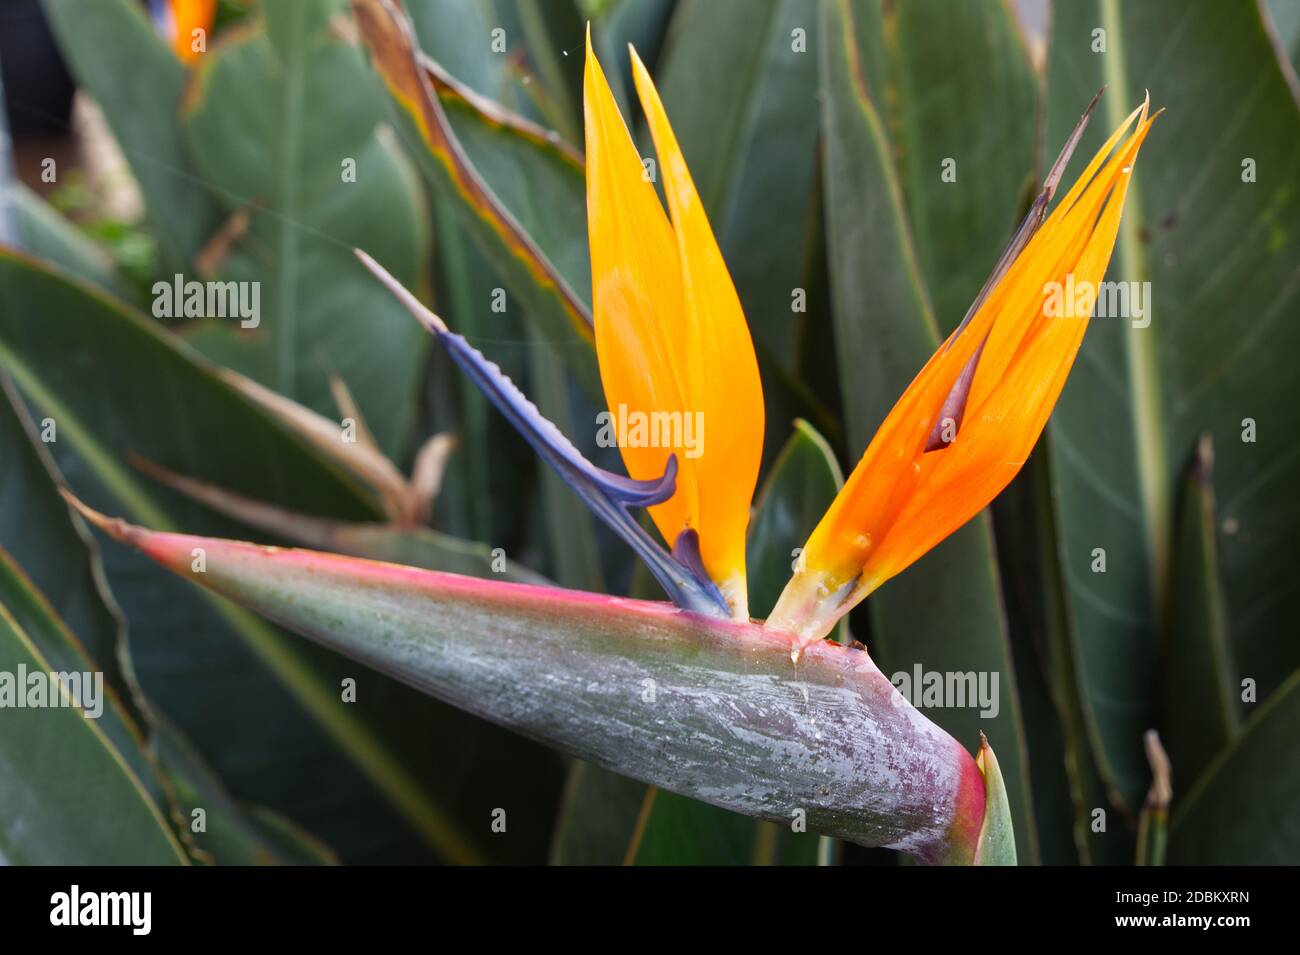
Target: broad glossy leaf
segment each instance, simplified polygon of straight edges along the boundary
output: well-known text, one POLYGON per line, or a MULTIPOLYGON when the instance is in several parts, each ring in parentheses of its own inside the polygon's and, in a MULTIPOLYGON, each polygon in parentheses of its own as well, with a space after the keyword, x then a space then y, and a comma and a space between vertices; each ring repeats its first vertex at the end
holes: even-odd
MULTIPOLYGON (((514 111, 527 108, 526 90, 512 57, 493 50, 493 30, 503 26, 494 0, 417 0, 406 4, 426 58, 426 74, 463 143, 471 149, 480 138, 493 161, 490 168, 503 167, 513 188, 530 188, 526 167, 533 152, 555 147, 545 131, 514 111), (513 171, 495 156, 519 150, 523 167, 513 171)), ((438 427, 475 438, 464 443, 451 461, 438 515, 442 527, 459 536, 494 541, 513 540, 535 498, 533 453, 470 381, 437 349, 433 351, 428 380, 437 391, 430 411, 438 427)), ((456 209, 462 197, 435 190, 431 193, 437 250, 433 305, 438 314, 468 339, 480 342, 513 380, 525 381, 531 363, 551 361, 527 346, 530 321, 516 300, 506 300, 504 311, 498 311, 500 291, 509 287, 495 272, 456 209)), ((543 209, 551 209, 551 196, 563 195, 580 204, 582 189, 569 183, 561 191, 539 190, 543 209)), ((531 389, 548 417, 561 417, 538 389, 531 389)), ((582 534, 565 535, 565 541, 578 540, 582 534)))
POLYGON ((152 557, 181 576, 270 616, 335 650, 469 711, 610 769, 747 814, 783 820, 795 809, 805 809, 809 828, 868 844, 898 846, 929 861, 970 861, 984 806, 983 780, 966 750, 900 698, 863 652, 826 642, 809 647, 795 664, 788 636, 755 626, 699 617, 664 604, 466 578, 318 553, 150 531, 87 512, 102 530, 152 557), (196 573, 190 555, 195 547, 205 548, 206 567, 196 573))
POLYGON ((121 623, 106 599, 107 585, 97 557, 97 545, 82 519, 70 515, 53 482, 54 463, 41 442, 40 434, 57 439, 57 420, 46 418, 41 424, 32 421, 8 378, 0 382, 0 459, 5 463, 0 472, 0 546, 9 552, 38 591, 51 603, 51 609, 79 638, 85 651, 129 710, 135 713, 129 685, 120 663, 121 623))
MULTIPOLYGON (((128 674, 110 683, 106 673, 99 715, 93 721, 112 755, 146 796, 182 843, 187 859, 200 863, 249 864, 282 861, 323 861, 313 842, 291 824, 265 809, 238 807, 189 743, 150 706, 128 674), (202 828, 191 830, 195 810, 202 810, 202 828), (272 829, 272 838, 264 837, 262 829, 272 829)), ((102 672, 106 664, 91 654, 88 647, 60 618, 47 598, 0 546, 0 604, 26 636, 38 656, 55 672, 72 673, 102 672)), ((79 539, 63 553, 66 558, 89 561, 91 556, 79 539)), ((34 489, 36 498, 52 497, 63 508, 66 504, 52 486, 34 489)), ((49 521, 50 538, 58 538, 59 522, 70 526, 67 511, 49 521)), ((125 859, 87 857, 80 861, 121 864, 125 859)), ((19 544, 33 543, 20 537, 19 544)))
POLYGON ((44 656, 10 609, 17 596, 9 584, 17 568, 0 552, 0 672, 4 679, 0 692, 5 695, 4 719, 0 724, 0 761, 6 768, 0 775, 0 801, 5 806, 0 818, 0 854, 8 864, 184 864, 187 857, 138 768, 144 758, 126 759, 100 723, 73 705, 52 706, 42 691, 41 704, 33 707, 31 676, 39 674, 47 690, 49 674, 70 672, 44 656), (27 705, 18 705, 17 693, 27 705))
POLYGON ((404 7, 410 19, 420 46, 457 80, 490 99, 516 107, 517 82, 511 71, 506 57, 492 49, 492 30, 502 25, 496 11, 496 0, 406 0, 404 7))
POLYGON ((583 138, 582 110, 583 106, 582 82, 583 62, 578 53, 583 43, 585 15, 574 2, 549 2, 545 0, 516 0, 503 8, 505 13, 514 15, 524 40, 523 54, 537 82, 529 82, 539 111, 546 119, 547 123, 570 143, 579 144, 583 138))
MULTIPOLYGON (((0 603, 33 647, 36 654, 56 672, 77 673, 101 670, 98 660, 91 656, 87 648, 59 617, 49 601, 7 548, 0 547, 0 603)), ((93 721, 104 741, 158 806, 167 807, 168 803, 156 763, 149 756, 135 709, 130 709, 137 701, 129 696, 132 688, 119 677, 114 683, 107 672, 104 676, 101 715, 93 721)))
MULTIPOLYGON (((940 332, 947 333, 961 320, 1022 215, 1021 203, 1035 162, 1040 86, 1010 7, 1002 3, 949 3, 944 0, 916 0, 904 3, 862 4, 868 25, 881 44, 878 50, 864 45, 865 75, 884 68, 872 97, 884 117, 915 244, 917 260, 940 332), (878 22, 871 15, 878 6, 883 11, 878 22)), ((1048 140, 1043 151, 1050 160, 1063 140, 1048 140)), ((1086 97, 1076 107, 1075 119, 1089 101, 1086 97)))
MULTIPOLYGON (((103 673, 109 700, 98 724, 168 817, 183 820, 177 831, 195 861, 250 862, 274 861, 293 847, 295 827, 283 819, 276 826, 274 847, 267 842, 177 729, 145 700, 129 669, 122 665, 130 651, 125 622, 110 594, 94 536, 60 496, 55 483, 64 481, 41 441, 41 433, 57 442, 57 422, 46 418, 44 430, 35 427, 8 378, 0 381, 9 399, 0 406, 0 459, 7 463, 0 476, 0 550, 8 550, 23 572, 7 576, 9 598, 4 600, 39 652, 61 671, 94 669, 103 673), (187 824, 194 808, 203 808, 208 826, 205 833, 192 833, 187 824)), ((253 806, 254 819, 270 824, 276 814, 253 806)), ((287 858, 310 860, 310 854, 298 853, 287 858)))
MULTIPOLYGON (((1086 840, 1085 809, 1074 800, 1071 779, 1079 773, 1071 761, 1076 741, 1067 733, 1070 725, 1057 701, 1056 631, 1064 626, 1059 609, 1059 585, 1053 589, 1055 547, 1051 538, 1050 512, 1044 517, 1046 475, 1039 481, 1038 472, 1043 470, 1042 451, 1034 452, 1020 474, 992 505, 999 565, 1006 583, 1004 596, 1017 685, 1023 709, 1027 748, 1033 757, 1030 763, 1031 785, 1035 800, 1034 812, 1041 862, 1047 865, 1078 864, 1082 859, 1078 840, 1086 840)), ((1086 754, 1086 733, 1078 738, 1086 754)))
POLYGON ((1240 727, 1242 703, 1236 665, 1230 648, 1217 549, 1217 522, 1213 488, 1213 450, 1208 438, 1201 441, 1183 479, 1176 518, 1171 585, 1170 619, 1162 666, 1163 699, 1161 737, 1173 766, 1173 784, 1180 789, 1192 785, 1216 754, 1228 745, 1240 727))
MULTIPOLYGON (((447 859, 478 859, 480 850, 450 823, 436 799, 471 799, 475 781, 492 780, 534 749, 418 696, 400 685, 300 643, 250 615, 179 585, 119 547, 103 554, 110 585, 132 624, 132 659, 141 684, 162 711, 177 723, 238 797, 275 808, 322 836, 345 858, 428 859, 430 844, 447 859), (503 762, 490 764, 470 758, 489 732, 503 762), (342 704, 339 687, 345 677, 358 679, 358 707, 342 704), (232 686, 238 687, 239 706, 230 706, 232 686)), ((135 473, 125 461, 131 453, 270 503, 342 519, 375 520, 380 515, 336 468, 232 389, 213 371, 149 320, 37 263, 7 252, 0 254, 0 362, 22 389, 39 421, 48 415, 57 422, 58 440, 50 446, 72 487, 89 498, 152 522, 244 536, 247 530, 135 473)), ((541 764, 520 787, 541 817, 557 785, 556 770, 541 764)), ((523 828, 492 845, 503 853, 541 853, 523 828)))
POLYGON ((593 21, 593 42, 623 116, 633 116, 634 89, 630 61, 626 55, 627 45, 632 45, 653 76, 658 74, 660 53, 677 0, 612 0, 602 8, 593 21))
POLYGON ((188 267, 220 225, 221 217, 212 192, 201 185, 197 167, 192 163, 177 119, 186 83, 186 69, 155 32, 142 5, 131 0, 44 0, 43 6, 62 50, 80 84, 100 105, 145 197, 150 221, 158 233, 165 260, 179 267, 188 267))
POLYGON ((318 36, 328 28, 331 17, 346 7, 346 0, 311 0, 305 3, 286 4, 276 3, 272 0, 260 0, 259 5, 266 34, 280 55, 287 61, 294 59, 301 51, 303 41, 318 36))
POLYGON ((1300 747, 1296 747, 1296 728, 1300 723, 1300 671, 1295 672, 1245 724, 1233 745, 1216 757, 1193 786, 1177 798, 1170 826, 1169 858, 1170 864, 1216 864, 1220 865, 1297 864, 1300 860, 1300 831, 1295 794, 1300 784, 1300 747))
POLYGON ((1146 143, 1107 280, 1150 284, 1142 317, 1094 319, 1050 425, 1051 449, 1071 631, 1095 754, 1109 786, 1133 811, 1142 797, 1148 776, 1140 740, 1156 716, 1157 609, 1167 601, 1177 476, 1201 433, 1211 434, 1216 450, 1214 485, 1220 520, 1217 545, 1230 640, 1241 676, 1257 680, 1261 701, 1300 664, 1300 644, 1292 638, 1299 600, 1293 542, 1300 531, 1300 509, 1280 504, 1300 477, 1300 458, 1294 452, 1297 401, 1290 357, 1300 350, 1300 326, 1291 320, 1300 291, 1294 266, 1300 254, 1294 170, 1300 165, 1300 113, 1255 4, 1186 3, 1174 19, 1163 6, 1099 1, 1056 5, 1048 62, 1047 142, 1057 142, 1094 91, 1107 83, 1098 120, 1079 148, 1085 154, 1149 89, 1154 104, 1168 107, 1146 143), (1100 550, 1105 552, 1106 573, 1093 572, 1100 550), (1254 423, 1254 441, 1244 440, 1247 419, 1254 423), (1092 49, 1104 35, 1105 53, 1092 49))
POLYGON ((278 39, 253 26, 224 37, 202 60, 185 99, 182 122, 196 168, 221 199, 226 215, 250 214, 251 222, 218 277, 260 283, 260 324, 249 333, 236 332, 237 319, 212 317, 257 355, 258 380, 326 415, 336 413, 327 385, 330 372, 339 374, 352 392, 382 447, 392 455, 401 448, 411 422, 415 387, 426 345, 420 332, 399 307, 369 281, 349 250, 363 246, 414 288, 429 245, 421 192, 406 158, 378 124, 384 112, 379 90, 359 51, 332 35, 317 3, 276 4, 278 39))
MULTIPOLYGON (((826 220, 838 356, 850 453, 862 453, 877 425, 939 343, 939 328, 956 326, 963 313, 936 317, 930 305, 929 278, 922 270, 911 223, 922 212, 905 192, 879 99, 883 92, 867 86, 866 64, 881 34, 878 6, 824 0, 819 28, 824 98, 826 220)), ((904 673, 913 684, 917 672, 983 674, 989 692, 998 678, 997 713, 984 718, 979 706, 931 708, 927 713, 972 749, 984 731, 998 752, 1022 860, 1037 859, 1023 728, 989 519, 981 515, 871 597, 872 651, 886 673, 904 673)), ((949 34, 952 58, 983 63, 1006 48, 992 41, 998 31, 949 34)), ((968 236, 968 252, 991 269, 1012 230, 1019 195, 1007 188, 1005 235, 968 236)), ((951 118, 954 124, 982 122, 977 111, 951 118)), ((1028 168, 1031 156, 1010 154, 1004 158, 1028 168)), ((971 299, 978 291, 978 280, 968 292, 971 299)), ((963 188, 985 188, 978 180, 963 188)), ((988 202, 998 193, 990 185, 988 202)))
MULTIPOLYGON (((666 108, 739 295, 755 339, 785 368, 798 368, 797 351, 802 343, 800 323, 809 313, 796 309, 796 289, 806 292, 805 267, 813 231, 818 129, 817 6, 807 0, 682 0, 673 16, 657 77, 666 108)), ((788 422, 779 423, 782 435, 788 422)))
POLYGON ((1133 857, 1133 835, 1122 818, 1108 818, 1105 829, 1098 832, 1094 811, 1109 806, 1109 798, 1094 759, 1076 677, 1077 667, 1068 636, 1047 451, 1041 442, 1018 477, 994 504, 999 560, 1005 578, 1008 621, 1025 718, 1026 738, 1033 758, 1030 766, 1041 857, 1043 864, 1127 864, 1133 857))
MULTIPOLYGON (((409 22, 388 0, 353 0, 353 8, 373 65, 389 92, 394 120, 422 172, 438 193, 454 200, 461 219, 510 290, 520 298, 527 312, 572 362, 573 371, 594 396, 601 393, 595 367, 591 322, 585 296, 589 287, 564 271, 563 260, 575 261, 585 245, 585 234, 562 230, 553 243, 545 244, 520 225, 519 211, 504 204, 471 161, 422 66, 409 22)), ((516 188, 549 174, 542 169, 529 166, 529 175, 515 177, 516 188)), ((550 202, 555 190, 538 191, 539 201, 550 202)))
POLYGON ((624 863, 645 802, 648 788, 643 782, 576 760, 570 770, 553 839, 550 861, 552 865, 618 865, 624 863))

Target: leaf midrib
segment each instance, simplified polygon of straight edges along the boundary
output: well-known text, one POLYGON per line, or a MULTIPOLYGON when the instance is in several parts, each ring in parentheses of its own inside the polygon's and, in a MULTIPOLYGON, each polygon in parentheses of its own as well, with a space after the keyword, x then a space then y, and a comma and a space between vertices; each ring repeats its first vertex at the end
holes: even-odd
POLYGON ((276 217, 278 232, 277 249, 278 279, 276 293, 276 325, 273 331, 276 388, 287 397, 295 396, 297 277, 300 243, 297 225, 300 219, 298 186, 303 179, 300 163, 300 139, 303 101, 305 44, 303 20, 308 3, 291 3, 292 19, 284 52, 285 81, 282 85, 281 116, 284 133, 280 140, 283 149, 279 172, 280 215, 276 217))
MULTIPOLYGON (((1126 348, 1135 444, 1135 464, 1147 554, 1152 578, 1152 611, 1157 620, 1164 601, 1168 577, 1170 511, 1166 454, 1166 430, 1161 408, 1155 339, 1147 327, 1126 329, 1126 348)), ((1104 77, 1111 92, 1104 104, 1109 128, 1117 128, 1124 120, 1131 101, 1117 0, 1102 0, 1101 17, 1111 49, 1104 55, 1104 77)), ((1132 282, 1151 273, 1138 237, 1137 213, 1142 209, 1140 186, 1134 173, 1128 189, 1129 214, 1121 217, 1117 252, 1120 273, 1132 282)))

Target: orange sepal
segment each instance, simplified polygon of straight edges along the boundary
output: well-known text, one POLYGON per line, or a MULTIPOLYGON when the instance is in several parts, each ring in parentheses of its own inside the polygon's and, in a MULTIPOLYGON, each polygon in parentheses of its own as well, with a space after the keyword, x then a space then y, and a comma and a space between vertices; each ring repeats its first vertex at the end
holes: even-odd
POLYGON ((1057 400, 1086 330, 1089 315, 1047 315, 1048 283, 1100 284, 1107 268, 1137 153, 1155 117, 1147 119, 1145 103, 1111 137, 966 325, 936 352, 887 416, 858 465, 808 541, 799 566, 769 620, 769 625, 798 632, 806 642, 822 637, 843 614, 976 515, 1011 481, 1029 455, 1057 400), (956 380, 972 355, 978 355, 964 415, 953 443, 926 452, 926 441, 956 380), (1117 149, 1113 148, 1137 116, 1139 125, 1117 149))
POLYGON ((660 158, 672 221, 664 211, 595 56, 588 36, 584 83, 588 218, 597 353, 606 400, 615 420, 667 413, 692 426, 692 447, 619 445, 626 466, 634 479, 662 474, 669 454, 678 454, 677 493, 649 511, 670 547, 687 528, 697 531, 703 564, 739 617, 746 614, 744 555, 749 511, 761 457, 764 415, 756 358, 739 300, 653 83, 633 52, 636 84, 660 158))

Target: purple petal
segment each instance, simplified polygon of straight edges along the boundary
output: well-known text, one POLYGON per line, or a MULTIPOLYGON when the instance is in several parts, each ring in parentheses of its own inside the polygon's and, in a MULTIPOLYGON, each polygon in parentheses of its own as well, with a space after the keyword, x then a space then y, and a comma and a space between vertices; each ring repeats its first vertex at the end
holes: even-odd
POLYGON ((550 422, 499 367, 448 327, 369 256, 357 249, 358 258, 380 279, 447 350, 450 356, 525 439, 598 516, 633 548, 676 605, 693 612, 720 617, 730 617, 726 601, 701 566, 688 566, 666 552, 626 509, 630 506, 651 506, 667 500, 674 494, 678 464, 675 454, 669 458, 662 476, 653 480, 636 480, 596 467, 550 422))

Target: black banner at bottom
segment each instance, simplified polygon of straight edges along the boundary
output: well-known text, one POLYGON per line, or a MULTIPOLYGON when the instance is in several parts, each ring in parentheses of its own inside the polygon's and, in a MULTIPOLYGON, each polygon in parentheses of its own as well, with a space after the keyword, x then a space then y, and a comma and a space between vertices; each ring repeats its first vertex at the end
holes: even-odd
POLYGON ((525 943, 557 938, 627 940, 630 931, 652 946, 656 935, 676 947, 690 931, 693 943, 769 938, 775 923, 818 937, 823 928, 840 937, 847 931, 867 942, 909 944, 971 934, 983 941, 1100 934, 1220 935, 1262 928, 1276 932, 1293 919, 1296 870, 1284 868, 1124 869, 926 869, 915 867, 792 869, 515 869, 325 868, 231 869, 45 868, 0 869, 0 920, 7 941, 20 942, 30 935, 76 936, 76 942, 149 938, 211 942, 284 939, 335 944, 400 935, 428 940, 463 945, 463 932, 495 942, 517 934, 525 943))

